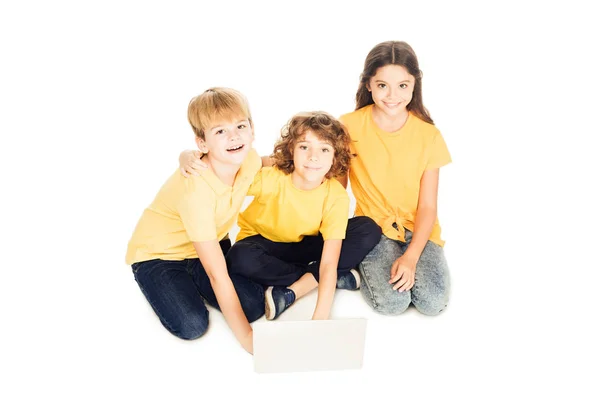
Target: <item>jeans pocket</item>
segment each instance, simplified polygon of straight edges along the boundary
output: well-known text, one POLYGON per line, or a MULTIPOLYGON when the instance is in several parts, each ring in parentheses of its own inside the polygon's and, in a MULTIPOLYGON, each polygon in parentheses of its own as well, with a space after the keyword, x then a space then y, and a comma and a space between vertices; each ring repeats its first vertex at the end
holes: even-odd
POLYGON ((131 265, 132 270, 134 274, 136 274, 142 263, 135 263, 131 265))

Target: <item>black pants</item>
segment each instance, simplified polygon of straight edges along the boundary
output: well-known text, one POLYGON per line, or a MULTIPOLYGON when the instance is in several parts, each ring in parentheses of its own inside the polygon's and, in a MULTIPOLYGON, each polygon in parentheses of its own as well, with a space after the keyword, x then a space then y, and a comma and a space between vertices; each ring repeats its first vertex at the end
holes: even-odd
MULTIPOLYGON (((305 236, 301 242, 288 243, 271 241, 259 235, 247 237, 234 244, 227 254, 227 262, 230 273, 239 275, 266 286, 288 286, 296 281, 307 272, 312 273, 317 281, 319 280, 319 266, 324 244, 323 236, 305 236)), ((338 267, 338 273, 348 271, 357 266, 379 241, 381 237, 381 228, 370 218, 362 216, 349 219, 346 233, 346 237, 343 241, 338 267)))

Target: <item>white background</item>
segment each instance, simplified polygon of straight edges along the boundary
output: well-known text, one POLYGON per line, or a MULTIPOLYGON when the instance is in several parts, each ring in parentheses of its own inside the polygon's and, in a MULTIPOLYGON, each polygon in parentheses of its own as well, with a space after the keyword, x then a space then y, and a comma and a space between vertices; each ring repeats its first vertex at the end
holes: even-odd
MULTIPOLYGON (((455 2, 379 1, 335 3, 324 1, 292 2, 63 2, 6 1, 0 7, 0 111, 2 194, 2 275, 0 279, 2 398, 222 398, 396 398, 598 398, 600 391, 591 381, 599 373, 599 338, 598 183, 598 21, 587 2, 455 2), (188 100, 212 85, 240 89, 249 99, 256 128, 256 149, 267 155, 282 125, 296 112, 321 109, 337 116, 353 110, 355 93, 366 53, 384 40, 405 40, 415 48, 424 74, 424 102, 446 140, 454 161, 441 172, 439 211, 453 283, 451 302, 445 313, 433 319, 419 315, 413 308, 400 317, 377 316, 365 305, 359 292, 338 292, 332 316, 337 318, 357 316, 369 318, 364 368, 356 371, 263 375, 252 372, 252 359, 236 342, 220 314, 212 310, 210 331, 200 339, 189 343, 172 337, 159 323, 123 261, 127 242, 143 209, 177 165, 178 152, 195 144, 186 117, 188 100)), ((298 302, 282 319, 309 319, 316 295, 298 302)))

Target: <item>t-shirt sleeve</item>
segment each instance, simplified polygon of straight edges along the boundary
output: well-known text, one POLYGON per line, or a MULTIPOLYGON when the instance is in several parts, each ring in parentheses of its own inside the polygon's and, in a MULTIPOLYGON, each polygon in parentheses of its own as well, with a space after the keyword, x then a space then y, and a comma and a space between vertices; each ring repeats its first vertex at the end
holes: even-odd
POLYGON ((347 127, 348 119, 347 114, 342 114, 338 119, 343 125, 347 127))
POLYGON ((448 164, 452 161, 451 157, 446 144, 441 134, 438 132, 434 137, 433 141, 430 146, 429 157, 425 170, 436 169, 448 164))
POLYGON ((216 201, 211 193, 207 191, 202 191, 198 185, 189 185, 184 195, 178 205, 178 212, 190 241, 193 242, 199 242, 213 240, 217 239, 217 232, 215 214, 216 201))
POLYGON ((248 196, 255 196, 255 199, 263 203, 267 201, 270 197, 279 192, 279 187, 282 183, 282 179, 286 176, 282 172, 275 167, 263 167, 257 174, 248 193, 248 196))
POLYGON ((265 170, 264 168, 260 170, 259 170, 254 177, 253 183, 251 185, 247 193, 247 196, 255 196, 255 197, 260 195, 262 188, 263 175, 265 170))
POLYGON ((346 231, 348 222, 349 206, 350 201, 348 195, 339 182, 336 181, 331 183, 339 185, 339 188, 335 188, 331 191, 325 204, 325 208, 321 224, 320 230, 324 240, 333 239, 345 239, 346 231))

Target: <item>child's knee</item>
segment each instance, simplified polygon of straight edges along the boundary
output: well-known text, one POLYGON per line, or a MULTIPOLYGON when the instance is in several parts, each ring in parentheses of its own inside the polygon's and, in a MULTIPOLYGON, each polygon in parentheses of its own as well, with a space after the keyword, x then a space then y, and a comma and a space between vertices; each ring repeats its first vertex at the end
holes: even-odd
POLYGON ((367 303, 378 313, 390 316, 399 315, 405 312, 408 308, 411 302, 410 292, 402 292, 402 293, 386 288, 385 292, 368 290, 369 289, 361 285, 361 291, 367 303))
POLYGON ((401 293, 397 292, 389 295, 382 301, 378 305, 374 310, 381 314, 391 316, 403 314, 408 308, 410 304, 411 300, 409 292, 405 292, 401 293))
POLYGON ((423 314, 430 316, 434 316, 439 314, 446 309, 449 299, 446 291, 436 291, 438 292, 428 293, 425 295, 413 296, 412 302, 417 310, 423 314))
POLYGON ((188 340, 192 340, 197 339, 204 335, 208 328, 208 311, 205 315, 201 314, 196 314, 186 315, 185 319, 175 326, 167 327, 168 330, 174 335, 181 339, 188 340))
POLYGON ((261 251, 258 246, 250 242, 240 242, 233 245, 226 256, 229 272, 237 273, 243 276, 248 276, 256 263, 252 261, 255 260, 259 251, 261 251))
POLYGON ((370 250, 378 244, 381 238, 382 232, 381 228, 370 218, 365 216, 355 217, 360 237, 360 241, 359 243, 360 247, 366 248, 370 250))

